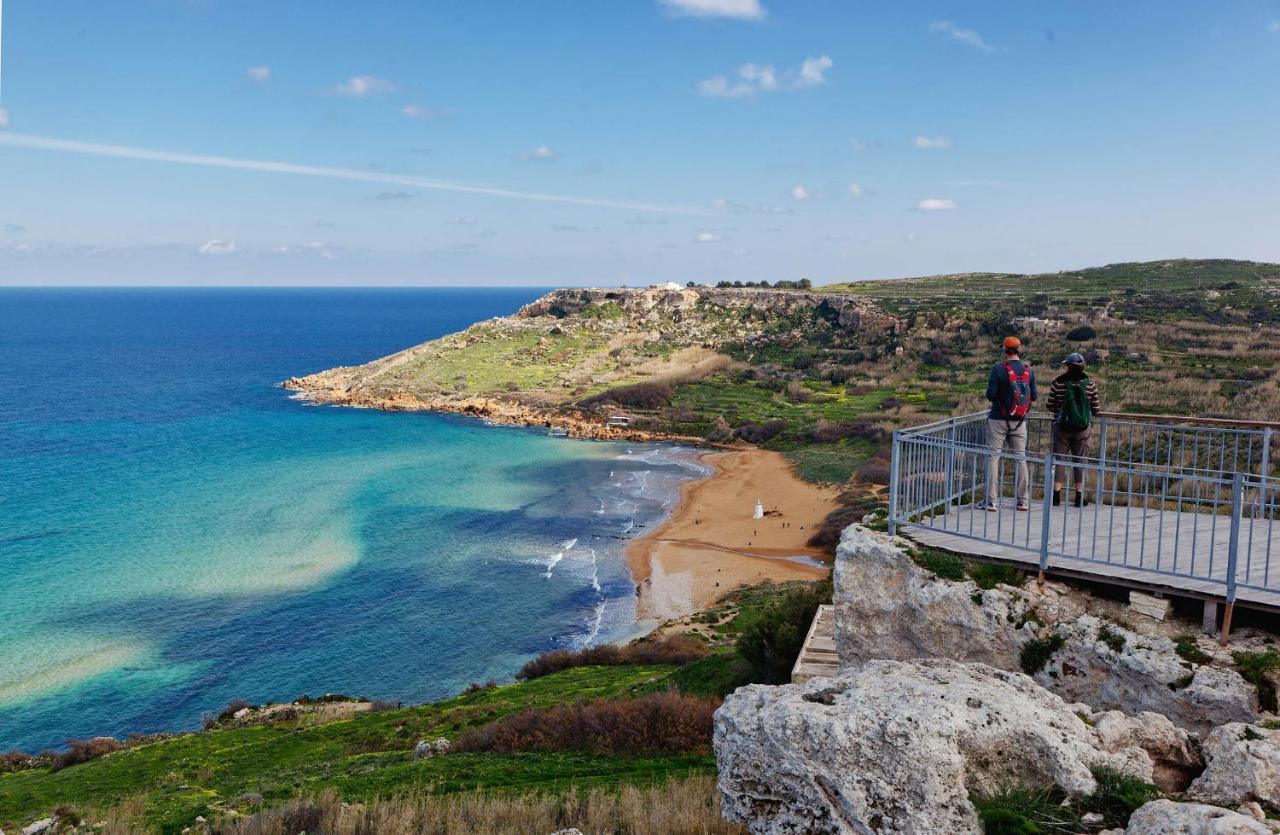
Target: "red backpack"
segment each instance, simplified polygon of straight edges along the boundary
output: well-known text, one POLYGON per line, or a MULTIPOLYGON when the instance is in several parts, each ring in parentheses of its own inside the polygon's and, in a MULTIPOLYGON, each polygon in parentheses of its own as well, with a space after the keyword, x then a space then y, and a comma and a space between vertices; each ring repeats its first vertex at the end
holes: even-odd
POLYGON ((1008 376, 1009 384, 1009 395, 1008 400, 1001 408, 1001 413, 1006 420, 1015 420, 1022 421, 1027 415, 1031 406, 1031 374, 1030 369, 1024 362, 1021 374, 1017 374, 1009 361, 1003 363, 1008 376))

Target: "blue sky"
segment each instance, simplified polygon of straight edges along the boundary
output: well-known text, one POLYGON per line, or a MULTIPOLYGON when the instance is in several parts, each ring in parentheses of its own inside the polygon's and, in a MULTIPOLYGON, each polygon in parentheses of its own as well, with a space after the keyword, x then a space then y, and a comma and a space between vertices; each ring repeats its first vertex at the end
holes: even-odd
POLYGON ((442 3, 420 0, 6 0, 0 151, 0 284, 600 284, 801 278, 829 281, 977 270, 1038 271, 1168 257, 1280 258, 1280 1, 1078 3, 860 3, 830 0, 642 0, 442 3))

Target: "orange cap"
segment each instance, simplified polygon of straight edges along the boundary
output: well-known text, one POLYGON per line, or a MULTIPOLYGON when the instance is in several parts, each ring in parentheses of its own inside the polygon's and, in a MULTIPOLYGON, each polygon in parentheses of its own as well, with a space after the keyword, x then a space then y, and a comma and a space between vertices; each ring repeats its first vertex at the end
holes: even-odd
POLYGON ((1021 346, 1021 342, 1017 337, 1009 336, 1003 340, 1003 347, 1007 349, 1010 348, 1019 349, 1021 346))

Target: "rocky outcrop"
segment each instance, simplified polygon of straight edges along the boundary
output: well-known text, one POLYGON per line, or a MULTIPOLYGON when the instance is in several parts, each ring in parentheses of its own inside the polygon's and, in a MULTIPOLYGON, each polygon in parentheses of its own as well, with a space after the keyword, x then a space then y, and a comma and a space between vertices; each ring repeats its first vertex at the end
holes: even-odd
POLYGON ((1218 807, 1196 803, 1180 803, 1165 799, 1148 802, 1133 813, 1125 830, 1125 835, 1270 835, 1274 832, 1272 828, 1247 815, 1218 807))
POLYGON ((1115 710, 1089 714, 1088 719, 1093 726, 1104 750, 1115 752, 1126 751, 1136 747, 1146 752, 1153 762, 1153 782, 1166 792, 1182 792, 1203 768, 1204 761, 1197 738, 1186 730, 1176 726, 1165 717, 1157 713, 1145 712, 1131 716, 1115 710))
POLYGON ((1174 642, 1163 636, 1143 636, 1065 604, 1057 594, 1050 607, 1040 605, 1051 597, 1032 586, 1024 589, 1003 586, 981 592, 973 581, 950 582, 915 564, 906 551, 907 543, 856 525, 845 530, 838 548, 834 573, 837 653, 842 667, 855 667, 871 659, 947 658, 987 663, 1008 670, 1023 669, 1022 651, 1034 637, 1046 642, 1048 661, 1033 671, 1036 682, 1070 702, 1084 702, 1096 710, 1121 710, 1128 713, 1153 712, 1167 716, 1175 725, 1202 732, 1227 722, 1257 720, 1256 690, 1235 671, 1184 662, 1177 656, 1174 642))
POLYGON ((1020 651, 1025 642, 1034 636, 1034 625, 1026 622, 1027 602, 1016 590, 997 589, 981 592, 974 582, 949 582, 913 562, 904 549, 906 543, 855 524, 843 532, 833 573, 837 653, 841 667, 855 667, 874 659, 946 658, 963 661, 977 661, 1008 670, 1018 669, 1020 651))
POLYGON ((723 812, 728 819, 746 823, 752 833, 866 832, 887 833, 976 832, 981 828, 969 794, 991 792, 1012 782, 1034 785, 1055 784, 1071 795, 1089 794, 1096 786, 1090 768, 1106 765, 1150 779, 1151 760, 1139 748, 1105 751, 1097 733, 1060 700, 1022 674, 947 660, 893 661, 875 660, 831 679, 815 679, 803 685, 744 687, 728 697, 716 714, 714 744, 719 765, 723 812))
POLYGON ((414 749, 413 758, 417 760, 430 759, 447 754, 450 747, 450 743, 448 739, 441 737, 433 741, 421 740, 417 743, 414 749))
POLYGON ((1086 614, 1073 621, 1056 624, 1052 631, 1065 640, 1035 677, 1039 683, 1068 700, 1085 702, 1097 709, 1161 713, 1179 726, 1204 731, 1226 722, 1251 721, 1257 718, 1256 691, 1235 672, 1202 665, 1190 671, 1177 655, 1174 643, 1167 638, 1145 637, 1086 614))
POLYGON ((1241 723, 1231 723, 1218 728, 1208 735, 1203 745, 1207 765, 1202 775, 1193 782, 1187 791, 1188 798, 1209 803, 1233 807, 1254 801, 1273 812, 1280 812, 1280 732, 1241 723))

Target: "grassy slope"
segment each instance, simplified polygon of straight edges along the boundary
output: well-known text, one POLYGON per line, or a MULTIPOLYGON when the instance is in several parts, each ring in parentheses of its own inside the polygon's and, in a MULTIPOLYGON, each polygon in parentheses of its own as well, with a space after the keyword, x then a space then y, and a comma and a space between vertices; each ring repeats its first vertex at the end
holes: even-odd
POLYGON ((210 809, 225 806, 244 793, 260 793, 269 803, 334 786, 347 801, 419 790, 446 792, 476 789, 533 789, 648 782, 674 774, 715 770, 711 756, 678 756, 651 758, 607 757, 579 753, 498 755, 458 755, 415 763, 411 749, 419 738, 454 737, 463 730, 530 707, 542 707, 583 698, 616 698, 652 688, 671 674, 669 667, 576 668, 529 682, 490 689, 423 706, 374 714, 312 727, 288 725, 217 730, 152 743, 57 772, 40 770, 0 776, 0 820, 5 827, 43 815, 62 803, 104 809, 136 795, 145 798, 148 822, 165 831, 175 831, 210 809))

